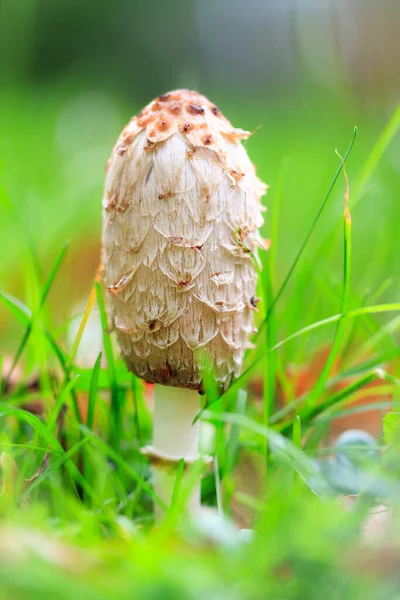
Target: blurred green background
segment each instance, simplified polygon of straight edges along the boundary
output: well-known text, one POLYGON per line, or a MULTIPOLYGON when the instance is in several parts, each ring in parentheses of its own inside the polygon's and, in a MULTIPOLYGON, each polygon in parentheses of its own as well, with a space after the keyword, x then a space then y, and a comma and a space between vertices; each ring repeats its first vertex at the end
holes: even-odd
MULTIPOLYGON (((236 126, 257 131, 246 145, 262 179, 271 185, 267 197, 266 232, 268 236, 280 180, 282 184, 278 239, 274 239, 277 256, 276 284, 282 280, 339 163, 335 148, 343 154, 351 139, 354 124, 360 129, 349 163, 350 191, 398 102, 400 86, 400 5, 398 1, 314 0, 126 0, 86 2, 75 0, 0 0, 0 287, 31 303, 28 272, 44 279, 65 240, 71 241, 67 260, 51 292, 50 305, 59 324, 67 317, 80 311, 89 291, 98 260, 101 225, 101 202, 105 163, 118 134, 129 118, 157 95, 178 87, 195 88, 211 98, 236 126)), ((400 263, 398 259, 400 141, 397 136, 389 145, 367 185, 353 215, 354 248, 353 291, 359 301, 388 281, 381 301, 400 297, 400 263)), ((282 323, 283 333, 289 333, 311 321, 337 312, 338 297, 325 291, 342 277, 342 240, 339 225, 343 207, 344 179, 340 179, 300 267, 309 273, 307 288, 297 294, 295 279, 286 292, 289 302, 295 293, 296 306, 282 323)), ((1 308, 0 329, 3 351, 14 349, 17 324, 1 308)))

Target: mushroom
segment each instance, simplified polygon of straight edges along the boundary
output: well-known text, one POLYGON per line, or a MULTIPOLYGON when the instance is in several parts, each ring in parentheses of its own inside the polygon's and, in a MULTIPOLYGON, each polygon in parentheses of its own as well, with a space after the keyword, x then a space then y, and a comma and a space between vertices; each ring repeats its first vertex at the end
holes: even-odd
MULTIPOLYGON (((257 248, 266 246, 258 233, 263 221, 261 199, 267 188, 258 178, 245 149, 240 142, 250 136, 250 132, 234 128, 213 103, 195 91, 177 90, 156 98, 123 129, 108 162, 103 203, 103 243, 102 258, 111 319, 126 366, 145 381, 155 383, 155 399, 153 445, 145 449, 151 460, 155 492, 166 505, 170 505, 179 459, 189 464, 199 458, 199 424, 193 422, 200 408, 200 394, 204 393, 202 381, 205 356, 211 366, 219 390, 226 390, 234 377, 240 374, 249 336, 254 331, 253 318, 257 305, 257 248)), ((198 483, 189 502, 189 509, 193 514, 200 510, 200 487, 198 483)))

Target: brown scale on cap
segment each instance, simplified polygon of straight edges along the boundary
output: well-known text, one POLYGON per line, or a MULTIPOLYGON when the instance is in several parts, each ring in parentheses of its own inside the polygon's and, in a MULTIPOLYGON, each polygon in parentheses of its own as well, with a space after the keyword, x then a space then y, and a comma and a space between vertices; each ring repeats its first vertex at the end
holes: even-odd
POLYGON ((106 194, 106 198, 107 202, 104 207, 106 211, 109 211, 117 206, 118 201, 118 197, 116 193, 115 192, 113 193, 109 192, 106 194))
MULTIPOLYGON (((189 154, 196 152, 196 148, 202 148, 210 146, 210 151, 215 152, 221 165, 225 165, 226 153, 224 147, 227 140, 234 142, 250 137, 250 132, 235 128, 231 124, 222 114, 219 108, 197 92, 183 89, 165 94, 157 98, 141 111, 139 115, 131 119, 117 143, 116 150, 121 156, 125 153, 128 146, 141 131, 145 130, 148 141, 145 151, 150 151, 158 144, 164 141, 177 132, 183 134, 190 147, 189 154)), ((233 177, 238 181, 243 175, 232 172, 233 177)))
POLYGON ((236 182, 240 182, 241 180, 245 175, 244 173, 238 173, 237 171, 233 170, 231 170, 230 173, 230 175, 234 178, 236 182))
POLYGON ((165 94, 161 96, 158 99, 159 102, 166 102, 171 99, 171 94, 165 94))
POLYGON ((141 117, 135 118, 133 119, 130 124, 132 123, 136 124, 142 129, 146 128, 149 124, 154 122, 154 120, 151 115, 147 114, 148 115, 144 115, 142 112, 140 116, 141 117))
POLYGON ((180 104, 178 103, 171 105, 168 108, 169 112, 175 115, 179 115, 181 112, 182 108, 180 104))
POLYGON ((168 129, 170 125, 168 121, 164 120, 157 122, 157 129, 160 131, 164 131, 168 130, 168 129))
POLYGON ((123 131, 116 146, 116 151, 119 155, 123 156, 127 150, 129 145, 133 142, 135 135, 131 132, 129 131, 127 127, 123 129, 123 131))
POLYGON ((204 114, 205 110, 201 105, 197 104, 192 104, 186 107, 187 112, 191 114, 191 115, 195 115, 204 114))

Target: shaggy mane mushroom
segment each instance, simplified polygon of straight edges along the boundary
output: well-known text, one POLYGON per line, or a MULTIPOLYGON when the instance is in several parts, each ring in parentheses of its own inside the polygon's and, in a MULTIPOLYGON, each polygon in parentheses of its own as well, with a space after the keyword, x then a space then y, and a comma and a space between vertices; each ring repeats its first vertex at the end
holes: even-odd
MULTIPOLYGON (((263 222, 261 198, 267 188, 258 178, 241 140, 249 138, 250 133, 233 127, 217 106, 195 91, 177 90, 158 97, 129 122, 120 135, 108 163, 103 202, 103 250, 104 278, 109 298, 110 314, 123 357, 129 369, 146 381, 156 383, 153 445, 144 450, 151 459, 155 492, 166 505, 170 504, 179 459, 183 458, 188 465, 199 457, 199 424, 191 425, 200 407, 199 392, 203 393, 200 349, 211 365, 216 382, 221 390, 226 390, 234 377, 239 376, 250 333, 254 331, 253 318, 257 303, 256 293, 257 271, 254 262, 258 247, 265 247, 258 231, 263 222)), ((189 503, 189 510, 194 514, 200 510, 200 486, 196 485, 189 503)))

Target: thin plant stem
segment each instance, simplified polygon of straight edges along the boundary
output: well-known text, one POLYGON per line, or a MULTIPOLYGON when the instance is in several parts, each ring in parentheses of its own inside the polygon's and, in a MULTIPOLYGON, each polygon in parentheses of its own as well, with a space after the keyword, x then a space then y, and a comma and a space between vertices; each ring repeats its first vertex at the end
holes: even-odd
POLYGON ((351 269, 351 217, 349 207, 349 184, 344 159, 338 154, 342 161, 345 180, 345 195, 343 219, 344 227, 344 254, 343 287, 340 312, 344 315, 338 322, 330 351, 321 373, 320 373, 314 386, 306 401, 307 406, 312 407, 317 403, 325 387, 326 382, 337 359, 344 337, 346 316, 348 309, 350 291, 351 269))

